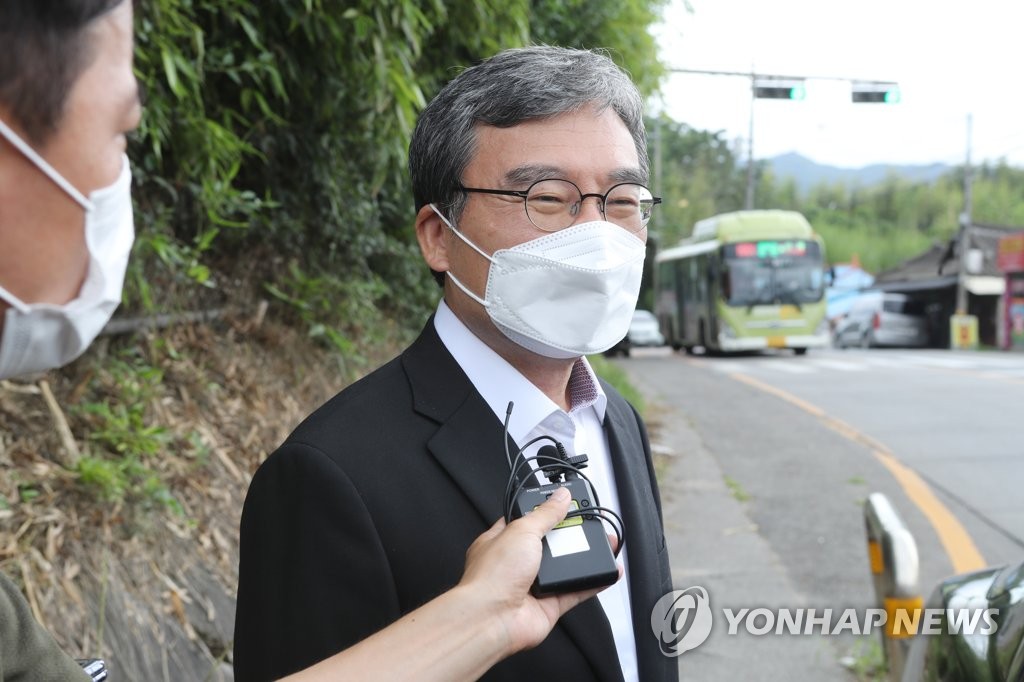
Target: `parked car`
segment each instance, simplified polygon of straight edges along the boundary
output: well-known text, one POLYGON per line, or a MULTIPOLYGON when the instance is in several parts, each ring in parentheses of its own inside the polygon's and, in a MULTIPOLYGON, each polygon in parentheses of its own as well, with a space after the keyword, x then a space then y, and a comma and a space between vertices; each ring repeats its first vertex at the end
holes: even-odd
POLYGON ((975 610, 998 609, 997 630, 987 633, 968 633, 962 628, 951 625, 947 618, 942 620, 940 634, 915 636, 901 678, 903 682, 1018 682, 1024 678, 1024 563, 955 576, 944 580, 935 590, 925 606, 942 610, 968 607, 975 610))
POLYGON ((660 331, 658 321, 654 314, 646 310, 636 310, 633 315, 627 335, 614 346, 605 352, 606 356, 613 357, 620 354, 629 357, 632 347, 645 346, 662 346, 666 343, 664 337, 660 331))
POLYGON ((842 348, 853 346, 865 348, 883 346, 926 347, 929 341, 928 326, 923 303, 903 294, 872 291, 863 294, 853 303, 849 311, 836 325, 834 340, 836 346, 842 348))
POLYGON ((645 310, 636 310, 633 315, 628 334, 629 341, 632 346, 661 346, 665 345, 665 339, 659 329, 659 323, 656 317, 652 312, 645 310))

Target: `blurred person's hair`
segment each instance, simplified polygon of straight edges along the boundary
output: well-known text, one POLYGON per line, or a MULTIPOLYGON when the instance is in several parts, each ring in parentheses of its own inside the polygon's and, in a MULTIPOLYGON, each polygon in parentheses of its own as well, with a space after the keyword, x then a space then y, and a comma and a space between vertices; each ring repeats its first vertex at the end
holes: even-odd
POLYGON ((95 46, 91 40, 91 28, 97 19, 127 0, 0 0, 0 49, 4 53, 0 63, 0 104, 9 112, 14 122, 23 129, 32 145, 42 146, 61 124, 67 97, 74 83, 94 57, 95 46))
MULTIPOLYGON (((477 125, 485 125, 506 128, 528 121, 546 119, 592 106, 600 113, 609 107, 618 115, 633 138, 643 175, 648 175, 648 160, 641 97, 634 83, 610 58, 600 52, 545 46, 508 49, 466 70, 445 86, 420 114, 412 137, 409 154, 409 165, 416 210, 433 202, 450 221, 457 222, 466 204, 466 196, 460 189, 462 176, 475 150, 477 125)), ((440 283, 444 275, 433 273, 440 283)))

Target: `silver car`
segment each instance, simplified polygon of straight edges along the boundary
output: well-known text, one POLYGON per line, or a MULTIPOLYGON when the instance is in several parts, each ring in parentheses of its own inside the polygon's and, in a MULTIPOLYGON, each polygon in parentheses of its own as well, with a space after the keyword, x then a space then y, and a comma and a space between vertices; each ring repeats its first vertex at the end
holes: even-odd
POLYGON ((923 304, 902 294, 873 291, 860 296, 836 326, 834 342, 837 347, 843 348, 853 346, 868 348, 881 346, 926 347, 929 342, 928 326, 923 304))

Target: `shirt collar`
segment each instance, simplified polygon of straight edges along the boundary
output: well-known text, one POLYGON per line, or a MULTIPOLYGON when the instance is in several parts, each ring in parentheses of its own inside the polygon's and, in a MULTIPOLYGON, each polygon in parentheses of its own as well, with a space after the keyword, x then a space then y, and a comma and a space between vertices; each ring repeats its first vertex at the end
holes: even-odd
MULTIPOLYGON (((434 325, 440 339, 500 421, 504 423, 509 400, 515 404, 509 422, 509 433, 517 443, 553 412, 561 411, 559 407, 509 363, 475 335, 459 320, 442 299, 434 316, 434 325)), ((586 358, 582 357, 574 364, 569 381, 569 392, 572 412, 593 407, 599 420, 603 422, 607 404, 607 398, 586 358)))

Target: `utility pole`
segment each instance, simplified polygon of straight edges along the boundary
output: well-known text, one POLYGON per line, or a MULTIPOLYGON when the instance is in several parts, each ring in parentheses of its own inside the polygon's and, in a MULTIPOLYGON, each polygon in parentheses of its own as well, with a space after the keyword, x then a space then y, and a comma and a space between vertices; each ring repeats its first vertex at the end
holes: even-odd
POLYGON ((973 196, 972 144, 972 114, 967 114, 967 137, 966 158, 964 170, 964 207, 960 217, 960 227, 958 239, 958 268, 956 310, 956 315, 966 315, 968 311, 968 294, 966 286, 968 253, 969 249, 968 238, 969 229, 972 222, 973 196))
POLYGON ((755 103, 757 95, 756 80, 753 68, 750 75, 751 94, 749 124, 747 144, 747 168, 745 206, 746 210, 752 210, 754 207, 754 156, 753 152, 754 146, 753 138, 754 134, 754 115, 755 103))
POLYGON ((658 116, 655 120, 654 135, 654 145, 655 149, 654 164, 654 191, 656 196, 663 196, 662 166, 663 152, 663 141, 661 116, 660 112, 658 116))

